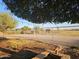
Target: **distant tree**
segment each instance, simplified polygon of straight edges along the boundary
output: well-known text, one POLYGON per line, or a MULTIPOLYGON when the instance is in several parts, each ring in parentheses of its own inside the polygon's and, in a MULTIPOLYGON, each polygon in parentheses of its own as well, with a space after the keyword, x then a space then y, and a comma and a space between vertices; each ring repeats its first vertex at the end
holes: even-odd
POLYGON ((0 13, 0 30, 3 31, 8 30, 6 29, 11 29, 15 27, 16 27, 17 23, 16 19, 15 21, 14 18, 8 13, 0 13))
POLYGON ((31 28, 27 26, 25 26, 20 29, 24 30, 31 30, 31 28))
POLYGON ((32 22, 37 23, 53 22, 56 23, 68 22, 73 23, 79 23, 79 0, 3 0, 8 7, 11 11, 12 12, 16 15, 25 19, 32 22))

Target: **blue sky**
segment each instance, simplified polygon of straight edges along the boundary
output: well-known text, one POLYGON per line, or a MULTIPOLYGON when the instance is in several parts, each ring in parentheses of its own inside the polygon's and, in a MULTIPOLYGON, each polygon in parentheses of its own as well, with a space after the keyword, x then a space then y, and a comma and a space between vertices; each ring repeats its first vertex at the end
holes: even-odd
MULTIPOLYGON (((55 24, 57 25, 49 23, 43 24, 37 24, 29 22, 21 18, 16 17, 18 16, 13 15, 14 18, 19 21, 19 25, 18 23, 17 28, 20 28, 24 26, 34 27, 35 26, 46 27, 50 27, 63 26, 68 26, 79 25, 79 24, 71 24, 65 23, 67 22, 60 24, 62 23, 58 24, 55 24)), ((11 14, 10 10, 8 10, 6 5, 5 4, 2 0, 0 0, 0 12, 10 12, 11 14)))

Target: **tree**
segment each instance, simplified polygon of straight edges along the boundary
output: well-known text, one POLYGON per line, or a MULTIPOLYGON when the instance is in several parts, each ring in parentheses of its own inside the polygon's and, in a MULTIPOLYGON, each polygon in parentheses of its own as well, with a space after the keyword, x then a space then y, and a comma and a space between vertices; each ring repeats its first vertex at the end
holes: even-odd
POLYGON ((25 26, 20 29, 25 30, 30 30, 32 29, 27 26, 25 26))
POLYGON ((52 22, 57 23, 68 22, 75 23, 79 23, 79 0, 3 0, 8 7, 14 14, 27 20, 35 23, 39 23, 52 22))
POLYGON ((31 31, 31 28, 27 26, 25 26, 21 28, 22 32, 21 30, 21 34, 30 33, 31 33, 30 29, 31 31))
POLYGON ((16 27, 17 23, 16 19, 15 21, 14 18, 12 16, 11 17, 9 13, 0 13, 0 30, 3 31, 8 30, 6 29, 11 29, 15 27, 16 27))

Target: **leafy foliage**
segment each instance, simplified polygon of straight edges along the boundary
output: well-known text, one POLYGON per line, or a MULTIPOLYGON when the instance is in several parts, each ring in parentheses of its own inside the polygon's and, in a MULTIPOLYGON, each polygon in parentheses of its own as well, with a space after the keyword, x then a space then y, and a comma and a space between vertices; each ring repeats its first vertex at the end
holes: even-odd
POLYGON ((15 26, 16 28, 17 21, 16 21, 11 17, 9 13, 0 13, 0 30, 3 31, 9 28, 10 29, 14 28, 15 26))
POLYGON ((20 29, 25 30, 30 30, 32 29, 26 26, 25 26, 20 29))
POLYGON ((3 0, 10 10, 16 15, 23 18, 27 19, 27 20, 35 23, 39 23, 52 22, 57 23, 68 22, 75 23, 79 23, 79 0, 3 0))

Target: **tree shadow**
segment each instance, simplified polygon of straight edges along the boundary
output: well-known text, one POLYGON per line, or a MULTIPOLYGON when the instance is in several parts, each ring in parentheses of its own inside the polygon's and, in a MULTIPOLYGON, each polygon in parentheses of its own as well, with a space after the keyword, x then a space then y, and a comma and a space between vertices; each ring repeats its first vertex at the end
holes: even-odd
MULTIPOLYGON (((0 47, 0 51, 5 52, 11 54, 10 56, 5 57, 5 56, 2 58, 0 58, 1 59, 31 59, 37 55, 37 53, 27 50, 23 50, 23 49, 18 52, 10 50, 11 49, 1 48, 0 47)), ((61 57, 53 54, 49 54, 46 58, 43 59, 61 59, 61 57)), ((43 56, 45 55, 41 55, 41 57, 43 56)))
POLYGON ((10 49, 0 48, 0 51, 5 52, 11 54, 9 57, 5 57, 5 56, 2 58, 0 58, 1 59, 31 59, 31 58, 36 56, 38 54, 36 53, 31 51, 25 50, 20 50, 19 52, 11 51, 10 49))
POLYGON ((3 41, 9 40, 7 39, 9 38, 2 37, 0 37, 0 42, 3 41))
POLYGON ((50 53, 45 59, 61 59, 61 56, 58 56, 50 53))
POLYGON ((8 49, 4 48, 1 48, 0 46, 0 51, 5 52, 11 54, 17 53, 13 51, 11 51, 11 50, 7 48, 8 49))

